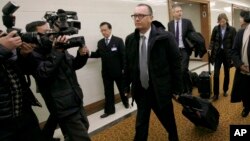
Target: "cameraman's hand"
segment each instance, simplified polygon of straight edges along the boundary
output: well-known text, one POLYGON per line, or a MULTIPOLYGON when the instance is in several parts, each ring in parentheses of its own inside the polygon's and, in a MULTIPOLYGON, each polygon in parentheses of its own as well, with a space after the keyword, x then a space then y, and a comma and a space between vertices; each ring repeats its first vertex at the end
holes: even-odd
POLYGON ((16 49, 18 47, 22 44, 22 41, 20 37, 19 36, 15 36, 17 32, 18 31, 13 31, 9 33, 5 36, 1 37, 0 38, 0 44, 6 48, 10 50, 16 49))
POLYGON ((85 46, 79 49, 80 56, 81 55, 82 56, 90 54, 89 53, 89 48, 88 50, 87 46, 85 46))
POLYGON ((59 36, 54 40, 53 44, 53 48, 56 48, 57 50, 62 52, 63 50, 64 52, 64 49, 59 47, 59 48, 57 47, 61 45, 59 44, 66 44, 67 43, 69 38, 67 37, 69 36, 63 35, 63 36, 59 36))
POLYGON ((245 73, 249 73, 250 72, 249 67, 250 66, 248 66, 244 64, 240 66, 240 70, 245 73))
POLYGON ((211 49, 208 49, 207 52, 211 57, 211 49))
POLYGON ((34 44, 23 42, 20 48, 20 51, 21 55, 25 56, 32 52, 33 50, 36 46, 35 44, 34 44))

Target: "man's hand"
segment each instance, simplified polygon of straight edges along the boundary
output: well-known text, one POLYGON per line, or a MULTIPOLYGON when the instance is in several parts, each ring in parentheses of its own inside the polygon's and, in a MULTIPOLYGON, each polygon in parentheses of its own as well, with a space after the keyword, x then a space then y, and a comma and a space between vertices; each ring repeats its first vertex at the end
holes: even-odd
MULTIPOLYGON (((18 36, 15 37, 15 36, 17 32, 18 31, 13 31, 9 33, 5 36, 1 37, 0 38, 0 44, 6 48, 10 50, 16 49, 17 47, 21 46, 22 42, 21 38, 18 36)), ((1 34, 3 34, 2 32, 1 34)))
POLYGON ((85 46, 79 49, 80 56, 81 55, 82 56, 90 54, 89 53, 89 48, 88 50, 87 46, 85 46))
POLYGON ((34 44, 23 42, 20 48, 22 48, 20 50, 20 54, 24 56, 25 56, 32 52, 33 50, 36 46, 35 44, 34 44))
POLYGON ((249 70, 249 66, 247 66, 243 64, 243 65, 240 66, 240 70, 243 72, 248 73, 250 72, 249 70))
POLYGON ((67 37, 69 36, 64 35, 63 36, 59 36, 54 40, 53 44, 53 48, 57 49, 57 50, 62 52, 66 49, 60 48, 60 44, 67 44, 69 38, 67 37))

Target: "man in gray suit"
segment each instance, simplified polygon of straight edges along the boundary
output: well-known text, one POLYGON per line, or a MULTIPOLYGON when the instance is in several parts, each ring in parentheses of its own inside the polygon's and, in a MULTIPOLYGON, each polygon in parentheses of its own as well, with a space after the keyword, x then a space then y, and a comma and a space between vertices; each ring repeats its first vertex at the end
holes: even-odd
POLYGON ((172 32, 175 36, 176 42, 177 40, 178 47, 180 51, 182 59, 181 62, 182 66, 183 80, 183 93, 187 93, 191 94, 192 90, 192 83, 189 74, 189 68, 188 70, 189 65, 190 55, 192 54, 192 50, 189 46, 185 38, 187 38, 188 34, 192 32, 195 32, 195 30, 192 23, 189 19, 182 18, 183 13, 180 5, 173 5, 172 10, 173 15, 174 19, 168 23, 168 31, 172 32))

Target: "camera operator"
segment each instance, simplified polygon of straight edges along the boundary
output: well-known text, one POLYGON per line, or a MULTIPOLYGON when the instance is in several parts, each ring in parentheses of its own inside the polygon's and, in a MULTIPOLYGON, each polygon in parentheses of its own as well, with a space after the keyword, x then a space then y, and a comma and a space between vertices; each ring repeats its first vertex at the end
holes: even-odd
POLYGON ((31 105, 40 106, 40 104, 35 98, 32 92, 29 88, 29 86, 25 79, 23 68, 27 66, 20 65, 21 55, 25 56, 30 53, 30 49, 22 45, 22 41, 20 37, 16 36, 16 31, 12 31, 6 35, 5 33, 0 33, 0 86, 0 126, 0 141, 15 141, 19 140, 28 141, 43 141, 41 132, 38 120, 36 116, 31 107, 31 105))
MULTIPOLYGON (((44 99, 48 109, 50 113, 47 123, 53 124, 55 128, 57 123, 58 123, 64 135, 71 141, 85 141, 90 140, 87 130, 88 130, 89 124, 83 105, 83 94, 79 84, 78 83, 76 73, 75 71, 81 68, 86 64, 88 57, 83 51, 85 50, 84 47, 79 47, 76 57, 71 56, 66 49, 59 47, 64 43, 68 42, 68 38, 64 35, 56 38, 51 46, 42 46, 37 44, 33 51, 31 56, 27 59, 27 63, 32 64, 33 68, 33 75, 35 79, 40 92, 44 99)), ((41 21, 36 21, 30 23, 26 25, 27 32, 33 32, 46 33, 47 30, 50 30, 49 26, 47 22, 41 21)), ((50 132, 49 134, 47 131, 47 135, 52 141, 53 134, 52 130, 46 130, 50 132)))

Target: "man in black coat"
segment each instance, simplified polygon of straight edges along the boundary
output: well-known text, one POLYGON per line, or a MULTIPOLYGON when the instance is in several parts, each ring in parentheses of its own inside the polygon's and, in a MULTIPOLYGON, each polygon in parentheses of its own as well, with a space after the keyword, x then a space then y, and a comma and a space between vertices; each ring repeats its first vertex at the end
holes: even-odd
POLYGON ((172 8, 172 9, 174 20, 170 21, 168 24, 168 31, 172 32, 175 36, 176 42, 177 40, 178 47, 181 53, 182 60, 181 60, 183 75, 183 93, 191 93, 192 91, 192 83, 189 74, 189 66, 190 56, 192 53, 192 49, 188 44, 186 40, 186 37, 187 39, 189 33, 194 32, 195 32, 195 30, 192 23, 189 19, 182 18, 183 13, 180 5, 174 5, 172 8))
POLYGON ((224 76, 223 91, 223 96, 227 96, 227 92, 229 88, 230 76, 229 71, 230 73, 230 66, 232 61, 229 52, 232 49, 236 33, 236 29, 233 27, 229 25, 227 15, 224 13, 220 13, 218 16, 218 25, 216 25, 213 29, 211 37, 209 49, 208 51, 211 55, 211 63, 214 64, 213 91, 214 93, 213 100, 218 100, 220 92, 219 86, 220 84, 219 82, 221 65, 223 64, 224 76))
POLYGON ((166 130, 169 134, 169 141, 178 141, 178 137, 175 120, 172 100, 173 94, 179 94, 182 89, 182 83, 181 62, 180 53, 174 40, 174 36, 170 33, 158 28, 152 23, 153 17, 153 12, 151 7, 146 4, 140 4, 135 7, 134 14, 130 16, 133 18, 136 29, 135 32, 127 36, 125 43, 126 54, 125 69, 125 83, 127 87, 131 84, 131 93, 137 105, 136 132, 134 140, 139 141, 146 141, 148 136, 149 121, 151 109, 152 109, 166 130))
POLYGON ((250 24, 249 26, 250 20, 250 16, 249 11, 244 11, 240 13, 244 15, 245 27, 239 30, 236 35, 233 45, 233 47, 230 51, 230 55, 232 59, 234 65, 236 69, 234 79, 232 90, 231 98, 231 102, 234 103, 238 102, 242 102, 243 106, 243 111, 242 109, 241 116, 246 118, 249 114, 250 110, 250 97, 249 93, 250 89, 249 85, 250 81, 250 71, 249 67, 250 57, 250 44, 249 40, 250 34, 250 24))
POLYGON ((107 22, 102 22, 100 25, 100 29, 102 34, 104 38, 98 41, 97 50, 94 52, 90 52, 90 58, 97 58, 101 57, 102 63, 102 75, 104 87, 105 101, 105 103, 104 114, 100 117, 103 118, 115 113, 115 109, 114 88, 114 82, 116 82, 120 95, 122 101, 125 108, 129 108, 128 99, 126 95, 125 97, 124 88, 124 84, 123 86, 122 81, 124 66, 124 43, 122 39, 111 34, 112 28, 111 24, 107 22))
POLYGON ((0 141, 15 141, 19 140, 26 141, 43 141, 38 119, 30 106, 40 106, 39 102, 37 101, 29 87, 29 86, 25 79, 24 73, 26 73, 24 69, 25 67, 29 68, 29 66, 24 66, 21 60, 22 57, 27 55, 25 50, 30 50, 22 45, 22 41, 20 37, 16 35, 16 31, 13 31, 8 34, 4 36, 0 32, 0 127, 0 141))
MULTIPOLYGON (((68 52, 66 48, 62 47, 62 43, 66 43, 68 41, 67 37, 64 35, 55 38, 54 45, 50 40, 46 42, 46 47, 44 42, 41 44, 36 44, 34 49, 32 53, 28 58, 26 62, 32 66, 31 73, 35 79, 40 92, 44 99, 47 107, 50 113, 48 120, 54 125, 58 123, 64 135, 67 135, 67 139, 71 141, 87 141, 91 140, 88 134, 89 123, 86 114, 85 110, 83 106, 83 93, 80 85, 77 80, 76 70, 82 68, 86 63, 88 59, 88 55, 82 52, 84 47, 79 47, 75 57, 68 52)), ((35 21, 26 25, 26 30, 30 32, 34 30, 39 33, 41 39, 47 37, 46 31, 50 30, 48 23, 43 21, 35 21)), ((49 138, 50 139, 52 138, 50 134, 49 138)))

